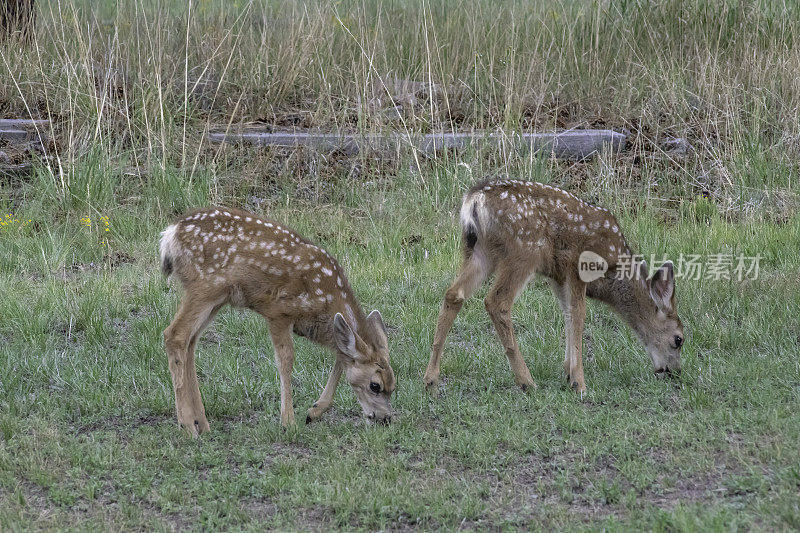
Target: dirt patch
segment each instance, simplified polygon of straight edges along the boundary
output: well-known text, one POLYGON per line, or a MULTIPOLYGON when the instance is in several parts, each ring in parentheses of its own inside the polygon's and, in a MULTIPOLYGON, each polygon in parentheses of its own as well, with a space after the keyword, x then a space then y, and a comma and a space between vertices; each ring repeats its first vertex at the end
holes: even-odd
POLYGON ((44 489, 38 485, 24 479, 20 479, 15 490, 17 503, 24 507, 31 516, 46 521, 54 515, 54 503, 48 498, 44 489))
POLYGON ((331 189, 334 184, 344 182, 357 182, 359 187, 369 186, 362 181, 363 176, 380 176, 379 183, 390 186, 401 167, 404 158, 378 154, 368 157, 354 157, 342 152, 322 153, 307 147, 256 147, 240 144, 224 144, 220 146, 209 145, 201 150, 200 165, 212 164, 220 168, 219 176, 220 196, 226 205, 258 211, 267 207, 271 201, 280 200, 287 192, 297 201, 314 205, 337 203, 331 189))
MULTIPOLYGON (((729 487, 747 484, 738 482, 737 469, 722 462, 707 470, 674 476, 672 472, 661 475, 650 485, 637 489, 619 468, 614 457, 606 455, 600 457, 589 466, 577 451, 568 448, 552 456, 530 455, 521 462, 516 475, 509 481, 499 484, 496 491, 512 493, 512 504, 504 512, 517 522, 528 514, 535 515, 541 506, 565 507, 569 513, 585 517, 587 522, 610 515, 623 520, 628 513, 631 493, 635 493, 635 508, 655 507, 661 509, 670 510, 682 504, 714 501, 740 495, 729 487), (587 466, 573 471, 569 468, 570 464, 587 466), (520 515, 520 509, 529 509, 520 515)), ((650 450, 649 458, 659 464, 665 464, 668 454, 662 450, 650 450)))
POLYGON ((278 506, 272 501, 268 499, 254 499, 242 501, 240 508, 249 518, 261 521, 266 521, 276 516, 279 510, 278 506))
POLYGON ((127 264, 132 264, 136 262, 135 258, 128 253, 116 251, 110 254, 105 254, 102 259, 103 264, 108 266, 112 270, 122 265, 127 264))
POLYGON ((130 430, 142 427, 153 427, 172 421, 168 417, 145 413, 131 417, 126 417, 115 415, 96 420, 87 424, 70 428, 73 429, 76 435, 83 435, 98 431, 108 431, 129 434, 130 430))
POLYGON ((171 531, 185 531, 190 529, 198 523, 196 519, 199 514, 200 509, 186 509, 193 514, 173 513, 166 513, 154 506, 153 504, 144 502, 137 502, 140 509, 143 515, 153 519, 158 522, 168 524, 171 531))
POLYGON ((77 327, 71 318, 69 322, 61 321, 53 325, 52 330, 53 335, 63 338, 68 345, 74 347, 82 345, 85 341, 85 331, 77 327))
POLYGON ((681 504, 713 500, 725 494, 725 488, 721 486, 723 482, 723 477, 716 469, 702 475, 686 476, 680 476, 673 488, 665 488, 658 481, 649 487, 642 495, 643 501, 661 509, 672 509, 681 504))
POLYGON ((313 449, 306 445, 298 443, 286 443, 276 442, 271 445, 270 452, 275 455, 271 457, 286 457, 307 459, 316 453, 313 449))
POLYGON ((414 235, 409 235, 402 238, 401 242, 401 246, 406 247, 411 247, 423 241, 423 237, 421 235, 413 234, 414 235))
POLYGON ((330 509, 316 507, 318 508, 304 508, 298 509, 296 519, 293 525, 299 530, 322 531, 330 531, 335 525, 333 513, 330 509))
POLYGON ((116 251, 109 254, 105 254, 100 261, 96 262, 92 261, 88 262, 82 262, 78 261, 50 272, 51 276, 64 281, 71 281, 88 274, 96 275, 105 270, 112 271, 126 264, 133 264, 137 261, 135 257, 127 252, 116 251))
POLYGON ((99 272, 102 266, 102 263, 88 262, 75 262, 70 265, 63 268, 63 271, 65 275, 69 273, 74 274, 94 273, 99 272))

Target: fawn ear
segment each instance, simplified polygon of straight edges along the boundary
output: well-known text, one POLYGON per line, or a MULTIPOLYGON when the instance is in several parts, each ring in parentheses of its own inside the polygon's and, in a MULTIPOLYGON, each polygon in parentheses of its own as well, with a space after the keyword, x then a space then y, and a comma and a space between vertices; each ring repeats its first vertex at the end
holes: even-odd
POLYGON ((378 348, 384 349, 388 349, 388 339, 386 329, 379 311, 374 309, 367 317, 367 321, 374 335, 378 348))
POLYGON ((334 338, 336 345, 341 352, 353 359, 357 359, 361 356, 356 349, 356 339, 352 329, 341 313, 336 313, 334 320, 334 338))
POLYGON ((649 282, 650 295, 654 302, 663 310, 668 310, 673 308, 674 300, 674 291, 675 283, 673 262, 667 261, 655 272, 652 278, 649 282))
POLYGON ((649 276, 647 261, 641 260, 637 265, 637 275, 638 275, 637 279, 642 280, 647 280, 649 276))

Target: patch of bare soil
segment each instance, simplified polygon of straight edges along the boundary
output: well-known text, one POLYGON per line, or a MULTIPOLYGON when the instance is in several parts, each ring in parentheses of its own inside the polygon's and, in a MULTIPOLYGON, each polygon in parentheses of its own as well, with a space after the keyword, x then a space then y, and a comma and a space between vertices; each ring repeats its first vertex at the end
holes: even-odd
POLYGON ((274 442, 270 447, 268 454, 264 460, 264 467, 271 465, 276 459, 289 458, 306 460, 314 454, 314 450, 306 445, 298 443, 290 443, 274 442))
POLYGON ((253 498, 255 499, 244 500, 240 502, 240 509, 249 517, 254 520, 263 521, 269 520, 278 514, 278 507, 272 500, 264 498, 253 498))
MULTIPOLYGON (((119 506, 110 487, 107 492, 100 491, 96 498, 91 500, 81 499, 69 506, 52 499, 43 487, 22 478, 10 496, 14 500, 5 500, 0 493, 0 508, 5 509, 20 507, 22 516, 30 520, 28 528, 47 528, 62 527, 68 523, 74 528, 80 529, 85 528, 85 524, 101 522, 110 528, 119 512, 119 506)), ((152 516, 173 525, 173 529, 180 530, 188 525, 188 520, 174 518, 158 513, 147 505, 139 505, 145 516, 152 516)))
POLYGON ((116 251, 109 254, 105 254, 102 259, 103 264, 107 265, 111 270, 113 270, 118 267, 125 264, 132 264, 136 262, 136 259, 131 255, 125 252, 116 251))
POLYGON ((64 321, 60 321, 55 324, 52 329, 52 332, 55 336, 62 337, 69 346, 74 347, 82 345, 85 340, 85 331, 76 327, 72 319, 68 322, 64 321))
POLYGON ((608 487, 618 483, 623 493, 630 489, 630 484, 619 472, 609 458, 601 458, 589 472, 567 474, 570 464, 585 461, 576 451, 567 451, 557 456, 547 457, 532 455, 526 458, 517 469, 517 474, 511 481, 504 484, 504 489, 511 492, 513 505, 505 511, 516 520, 525 520, 525 515, 530 514, 531 519, 548 507, 565 507, 569 514, 582 517, 587 522, 603 516, 624 517, 628 512, 611 493, 599 498, 597 492, 602 493, 601 486, 608 487), (568 481, 564 479, 567 475, 572 476, 568 481))
MULTIPOLYGON (((331 190, 333 184, 358 180, 364 176, 380 176, 379 180, 385 186, 391 186, 393 179, 400 169, 400 160, 393 155, 375 154, 368 157, 357 157, 341 152, 325 153, 301 146, 291 148, 266 146, 261 147, 238 144, 224 144, 220 146, 210 146, 200 150, 200 164, 204 165, 212 162, 219 171, 220 195, 224 204, 234 207, 257 211, 262 210, 269 200, 280 197, 288 186, 294 187, 291 194, 296 202, 317 205, 327 205, 335 202, 331 190)), ((365 188, 369 183, 361 183, 365 188)))
POLYGON ((674 487, 667 488, 656 482, 642 494, 643 501, 661 509, 674 509, 677 505, 712 500, 725 495, 725 489, 722 485, 724 478, 719 470, 715 469, 702 475, 684 476, 679 477, 674 487))
POLYGON ((416 234, 404 236, 401 240, 401 245, 406 248, 411 247, 423 241, 423 236, 416 234))
MULTIPOLYGON (((636 492, 636 506, 641 508, 652 507, 669 510, 679 505, 701 502, 710 502, 738 495, 726 487, 740 472, 739 468, 727 464, 720 457, 714 467, 703 471, 677 475, 673 472, 662 473, 651 485, 638 490, 617 467, 615 458, 608 456, 601 457, 587 469, 574 475, 573 480, 565 480, 569 463, 584 464, 586 460, 575 451, 567 451, 551 457, 531 455, 520 462, 517 473, 510 482, 501 483, 496 490, 513 492, 512 505, 507 513, 518 518, 520 509, 530 509, 530 515, 536 515, 537 506, 563 506, 571 513, 593 521, 600 517, 611 516, 624 519, 628 511, 623 499, 632 491, 636 492)), ((665 464, 666 452, 659 450, 652 450, 649 458, 658 464, 665 464)))
POLYGON ((98 431, 109 431, 121 434, 130 434, 130 430, 136 429, 142 427, 154 427, 166 423, 172 419, 164 416, 145 413, 133 416, 123 416, 115 415, 99 419, 86 425, 70 427, 76 435, 83 435, 98 431))
POLYGON ((301 508, 297 510, 297 515, 294 527, 299 530, 318 531, 330 531, 334 526, 333 512, 326 508, 301 508))
POLYGON ((201 509, 197 509, 187 508, 185 513, 167 513, 148 502, 138 502, 138 506, 144 516, 154 519, 156 522, 163 523, 169 526, 169 530, 174 531, 187 531, 197 524, 196 518, 200 513, 201 509))
POLYGON ((126 252, 115 251, 109 254, 105 254, 99 262, 74 262, 68 266, 61 267, 56 270, 51 271, 51 276, 64 281, 71 281, 88 274, 96 275, 106 269, 112 271, 126 264, 135 264, 136 258, 126 252))
POLYGON ((54 513, 52 503, 47 496, 43 488, 24 479, 20 479, 14 492, 15 505, 19 505, 25 508, 29 516, 33 519, 41 521, 46 521, 52 517, 54 513))

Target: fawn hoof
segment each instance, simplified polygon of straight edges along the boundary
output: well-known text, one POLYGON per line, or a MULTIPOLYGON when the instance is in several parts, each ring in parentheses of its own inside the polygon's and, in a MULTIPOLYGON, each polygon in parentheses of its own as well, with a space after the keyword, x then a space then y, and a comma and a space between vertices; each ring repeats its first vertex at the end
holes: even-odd
POLYGON ((427 391, 434 394, 438 391, 439 380, 438 376, 432 377, 424 376, 423 380, 424 385, 427 391))
POLYGON ((318 421, 322 416, 329 408, 329 406, 325 407, 321 407, 316 403, 314 403, 311 408, 307 410, 306 424, 313 422, 318 421))
POLYGON ((200 435, 210 430, 209 424, 205 418, 190 419, 192 420, 190 422, 184 421, 179 420, 179 424, 182 428, 185 431, 194 438, 196 438, 200 435))
POLYGON ((573 390, 580 395, 582 399, 585 393, 586 393, 587 389, 583 381, 573 380, 570 385, 573 390))

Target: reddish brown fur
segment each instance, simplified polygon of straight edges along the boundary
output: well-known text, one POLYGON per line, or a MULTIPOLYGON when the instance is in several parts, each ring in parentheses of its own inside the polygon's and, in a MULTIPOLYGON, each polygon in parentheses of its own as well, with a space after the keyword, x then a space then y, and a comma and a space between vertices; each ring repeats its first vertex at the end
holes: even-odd
POLYGON ((247 212, 225 208, 209 208, 188 214, 162 233, 161 254, 164 271, 179 278, 185 290, 181 306, 172 323, 164 332, 175 391, 179 422, 191 432, 200 433, 208 428, 194 370, 194 349, 198 336, 225 304, 252 309, 267 318, 281 380, 281 420, 284 425, 294 424, 290 377, 293 360, 292 331, 330 348, 336 353, 336 363, 322 397, 309 412, 309 420, 319 418, 329 407, 340 375, 344 371, 366 413, 372 418, 386 420, 389 416, 389 397, 396 386, 388 357, 388 346, 382 321, 377 311, 365 316, 339 263, 325 251, 287 227, 247 212), (377 384, 381 388, 378 395, 369 389, 377 384))
POLYGON ((585 316, 585 296, 596 298, 608 304, 630 324, 650 355, 657 371, 679 369, 682 326, 675 310, 675 297, 672 264, 668 262, 648 282, 646 266, 643 262, 632 266, 631 271, 641 276, 617 278, 624 256, 630 261, 631 251, 614 216, 607 210, 585 202, 568 192, 545 184, 510 180, 497 180, 478 184, 465 195, 461 211, 461 220, 465 243, 464 262, 458 277, 446 294, 439 317, 431 358, 424 379, 429 388, 438 383, 440 361, 445 339, 464 301, 493 273, 496 281, 485 301, 486 308, 506 350, 517 384, 526 389, 534 384, 517 345, 510 314, 512 304, 532 275, 539 274, 547 277, 562 307, 566 325, 566 348, 564 370, 572 386, 580 392, 585 390, 581 352, 582 333, 585 316), (605 276, 587 284, 581 280, 578 272, 579 256, 583 251, 591 251, 604 258, 609 267, 605 276))

